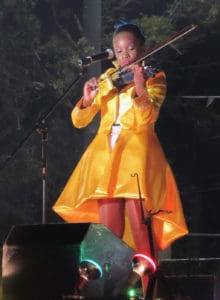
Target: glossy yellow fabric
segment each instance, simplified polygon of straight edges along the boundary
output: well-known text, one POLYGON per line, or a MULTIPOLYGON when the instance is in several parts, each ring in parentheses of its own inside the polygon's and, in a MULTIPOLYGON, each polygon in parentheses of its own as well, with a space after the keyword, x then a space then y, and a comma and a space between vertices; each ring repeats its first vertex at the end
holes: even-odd
MULTIPOLYGON (((110 69, 101 76, 100 90, 93 104, 89 107, 81 109, 81 99, 77 104, 71 115, 74 126, 80 128, 90 123, 97 112, 101 110, 101 116, 100 125, 97 133, 80 160, 54 206, 53 210, 66 221, 77 223, 86 222, 99 223, 97 199, 104 198, 139 198, 137 179, 130 175, 138 174, 141 194, 145 201, 146 208, 153 211, 164 210, 170 211, 170 213, 163 212, 154 216, 152 220, 153 233, 158 247, 162 249, 167 247, 175 240, 188 232, 183 213, 181 202, 173 174, 167 161, 157 136, 154 130, 154 125, 158 117, 160 107, 164 100, 166 93, 166 78, 163 72, 157 73, 155 77, 147 80, 146 85, 147 92, 139 97, 135 97, 133 83, 129 84, 119 92, 112 84, 106 75, 110 74, 114 69, 110 69), (111 127, 114 122, 121 124, 122 128, 120 135, 112 152, 109 146, 109 138, 111 127), (120 103, 123 103, 124 110, 120 111, 120 103), (150 105, 147 99, 147 93, 150 98, 150 105)), ((129 223, 126 216, 126 227, 123 239, 128 245, 135 249, 132 237, 130 233, 129 223)))

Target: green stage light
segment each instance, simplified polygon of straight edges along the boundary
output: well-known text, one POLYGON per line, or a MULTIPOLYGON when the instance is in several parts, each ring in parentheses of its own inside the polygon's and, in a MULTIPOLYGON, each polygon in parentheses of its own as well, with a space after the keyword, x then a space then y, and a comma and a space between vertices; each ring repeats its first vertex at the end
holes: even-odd
POLYGON ((137 295, 136 289, 132 288, 130 288, 129 290, 128 288, 127 294, 129 299, 136 299, 137 295))

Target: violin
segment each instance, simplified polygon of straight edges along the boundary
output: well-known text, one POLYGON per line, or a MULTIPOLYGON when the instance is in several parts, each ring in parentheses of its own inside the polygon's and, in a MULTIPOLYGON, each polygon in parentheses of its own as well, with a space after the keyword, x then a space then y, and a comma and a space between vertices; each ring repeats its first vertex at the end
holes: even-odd
MULTIPOLYGON (((128 69, 122 69, 112 74, 111 78, 113 85, 117 87, 118 88, 120 88, 128 84, 133 81, 134 77, 134 75, 132 71, 128 69)), ((144 66, 143 69, 145 79, 155 77, 155 75, 158 71, 159 70, 151 66, 144 66)))

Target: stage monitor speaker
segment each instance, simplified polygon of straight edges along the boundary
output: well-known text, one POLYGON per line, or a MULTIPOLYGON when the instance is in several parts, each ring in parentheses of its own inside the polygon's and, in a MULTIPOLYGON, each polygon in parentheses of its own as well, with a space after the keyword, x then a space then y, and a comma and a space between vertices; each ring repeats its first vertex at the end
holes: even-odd
POLYGON ((2 271, 2 280, 3 300, 54 300, 73 299, 73 295, 74 287, 79 279, 79 266, 81 261, 93 261, 99 266, 102 273, 102 277, 93 280, 89 280, 82 292, 83 299, 112 299, 114 290, 126 283, 128 277, 132 270, 131 259, 134 254, 133 250, 103 225, 90 223, 74 224, 49 224, 16 226, 12 227, 3 246, 2 271))

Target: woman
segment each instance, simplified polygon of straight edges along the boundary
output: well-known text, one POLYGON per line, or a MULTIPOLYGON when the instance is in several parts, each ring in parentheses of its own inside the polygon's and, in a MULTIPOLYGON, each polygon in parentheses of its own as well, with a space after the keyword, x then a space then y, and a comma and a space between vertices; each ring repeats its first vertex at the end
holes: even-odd
POLYGON ((62 193, 53 207, 55 212, 68 222, 86 222, 103 223, 116 235, 121 238, 130 246, 139 252, 149 255, 150 251, 149 239, 146 227, 143 223, 140 204, 139 187, 141 192, 141 196, 146 218, 149 211, 155 212, 162 211, 152 217, 152 224, 155 249, 166 249, 174 240, 188 233, 186 226, 181 203, 173 174, 168 163, 155 132, 154 127, 159 115, 160 108, 165 98, 166 92, 166 80, 164 72, 158 72, 152 77, 146 77, 144 65, 134 63, 143 56, 145 49, 145 39, 139 28, 133 24, 123 24, 115 29, 113 36, 113 47, 116 59, 114 68, 110 68, 98 79, 94 77, 84 83, 83 96, 76 105, 71 115, 74 126, 79 128, 84 127, 92 121, 97 112, 101 111, 100 125, 96 135, 86 150, 68 181, 62 193), (118 87, 112 81, 114 71, 130 66, 134 77, 131 82, 118 87))

